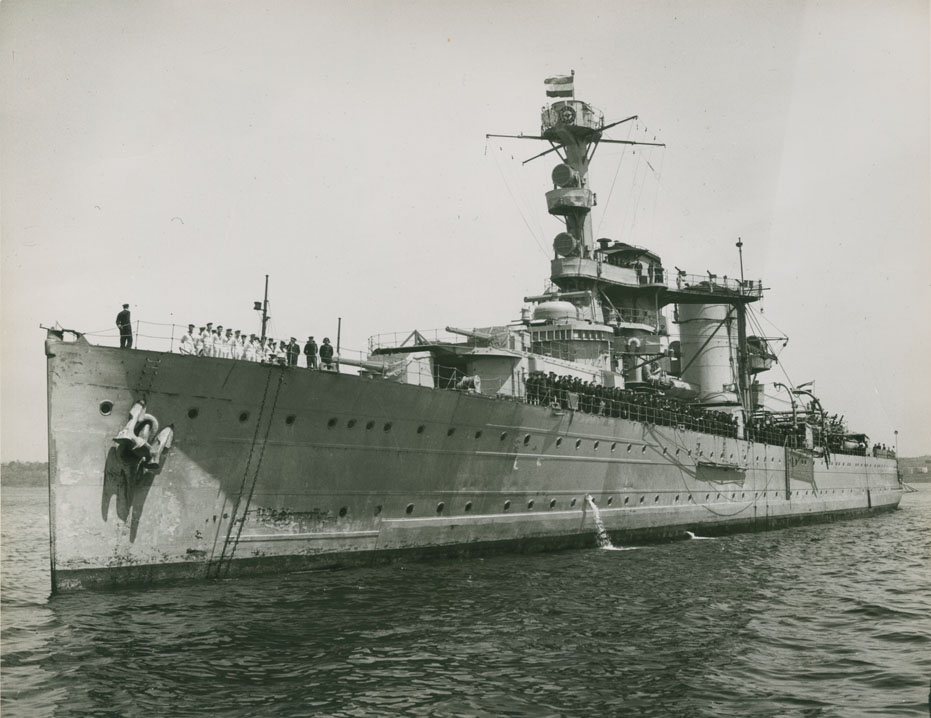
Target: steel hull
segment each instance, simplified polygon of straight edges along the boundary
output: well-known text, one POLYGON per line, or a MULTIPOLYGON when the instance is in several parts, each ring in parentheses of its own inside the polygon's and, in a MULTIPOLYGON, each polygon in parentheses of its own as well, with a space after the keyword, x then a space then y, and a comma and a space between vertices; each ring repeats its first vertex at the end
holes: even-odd
POLYGON ((825 520, 896 508, 902 495, 894 460, 837 455, 826 461, 777 447, 673 428, 530 405, 522 402, 305 369, 261 365, 250 362, 93 346, 83 341, 66 342, 53 336, 48 340, 49 470, 52 581, 54 591, 182 578, 208 578, 304 570, 407 557, 466 555, 485 552, 550 550, 595 545, 595 525, 585 497, 593 496, 610 536, 621 541, 683 537, 686 529, 707 533, 774 528, 797 522, 825 520), (150 471, 113 442, 134 401, 142 399, 163 426, 173 424, 175 438, 157 470, 150 471))

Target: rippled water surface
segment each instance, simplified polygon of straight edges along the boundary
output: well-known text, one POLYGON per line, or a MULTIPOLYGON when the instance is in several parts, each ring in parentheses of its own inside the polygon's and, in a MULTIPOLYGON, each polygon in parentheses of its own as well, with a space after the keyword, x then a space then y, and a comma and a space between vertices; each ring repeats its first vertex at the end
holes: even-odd
POLYGON ((7 716, 257 716, 927 716, 931 655, 931 485, 906 496, 899 511, 863 519, 702 541, 689 540, 622 551, 597 550, 395 565, 265 579, 214 582, 49 598, 47 494, 38 488, 2 490, 2 715, 7 716))

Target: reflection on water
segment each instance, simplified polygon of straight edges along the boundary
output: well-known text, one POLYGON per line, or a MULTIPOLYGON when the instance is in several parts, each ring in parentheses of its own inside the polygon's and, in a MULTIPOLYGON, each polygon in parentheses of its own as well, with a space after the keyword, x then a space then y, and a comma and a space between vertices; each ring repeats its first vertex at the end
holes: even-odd
POLYGON ((586 551, 407 564, 249 580, 213 582, 48 598, 46 498, 43 490, 3 490, 2 707, 4 715, 266 715, 789 716, 926 715, 931 658, 931 489, 906 496, 901 511, 856 521, 642 547, 635 551, 586 551))

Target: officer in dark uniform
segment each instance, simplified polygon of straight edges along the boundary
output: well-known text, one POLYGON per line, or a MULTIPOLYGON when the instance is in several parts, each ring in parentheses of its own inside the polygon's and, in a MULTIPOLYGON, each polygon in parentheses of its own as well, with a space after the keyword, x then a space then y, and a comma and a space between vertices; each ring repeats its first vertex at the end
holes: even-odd
POLYGON ((287 347, 287 357, 289 366, 297 366, 300 353, 299 345, 295 337, 291 337, 287 347))
POLYGON ((122 304, 123 309, 118 314, 116 318, 116 324, 120 332, 120 348, 132 348, 133 343, 133 339, 131 327, 131 315, 129 309, 129 304, 122 304))
POLYGON ((303 352, 306 358, 307 368, 310 369, 316 369, 317 365, 317 345, 313 336, 310 336, 303 349, 303 352))
POLYGON ((319 352, 322 368, 326 370, 332 370, 332 366, 333 348, 330 342, 329 338, 324 338, 323 343, 320 348, 319 352))

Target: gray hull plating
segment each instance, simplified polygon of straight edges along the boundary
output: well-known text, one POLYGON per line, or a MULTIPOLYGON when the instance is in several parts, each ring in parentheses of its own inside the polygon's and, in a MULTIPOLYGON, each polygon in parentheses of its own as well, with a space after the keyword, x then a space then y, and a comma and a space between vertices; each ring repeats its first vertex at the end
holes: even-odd
POLYGON ((536 551, 595 545, 595 525, 584 496, 592 494, 608 532, 618 541, 684 537, 686 528, 705 533, 774 528, 797 522, 829 520, 897 507, 902 492, 894 460, 841 455, 813 457, 779 447, 650 424, 528 405, 522 402, 343 375, 230 360, 101 347, 48 339, 49 463, 52 582, 55 591, 183 578, 208 578, 304 570, 408 557, 454 556, 501 551, 536 551), (138 399, 162 426, 173 425, 174 441, 155 470, 113 442, 138 399))

